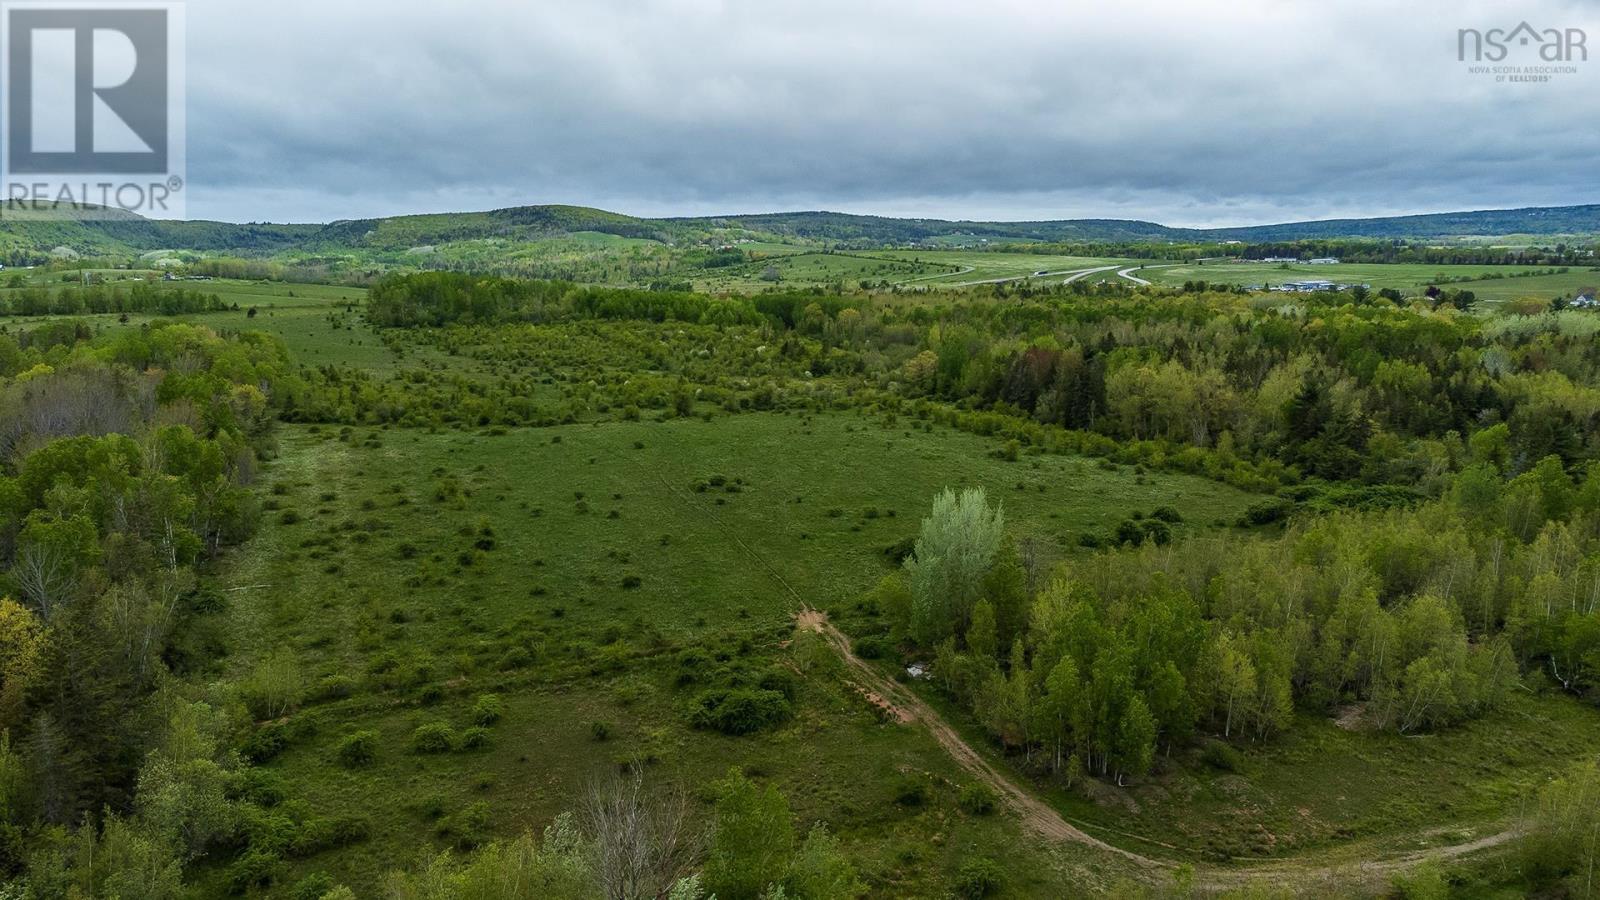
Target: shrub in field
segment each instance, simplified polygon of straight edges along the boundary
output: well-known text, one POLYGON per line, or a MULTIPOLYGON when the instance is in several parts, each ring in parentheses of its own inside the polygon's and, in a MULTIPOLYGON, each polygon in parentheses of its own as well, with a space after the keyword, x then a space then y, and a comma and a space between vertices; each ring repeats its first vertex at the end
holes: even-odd
POLYGON ((1238 773, 1243 766, 1243 758, 1233 747, 1222 741, 1210 741, 1205 747, 1201 755, 1202 761, 1211 768, 1232 773, 1238 773))
POLYGON ((471 712, 472 719, 477 725, 484 726, 493 725, 501 719, 504 713, 504 704, 499 694, 483 694, 478 697, 471 712))
POLYGON ((299 703, 301 692, 299 664, 290 651, 279 650, 258 663, 240 686, 240 694, 252 716, 259 721, 279 718, 287 714, 299 703))
POLYGON ((690 717, 691 724, 698 728, 712 729, 728 735, 743 735, 753 733, 786 721, 792 714, 790 700, 779 691, 756 688, 716 688, 701 693, 697 699, 690 717))
POLYGON ((449 752, 454 746, 456 739, 455 731, 447 724, 440 722, 432 722, 420 726, 413 731, 411 742, 413 752, 423 754, 435 754, 449 752))
POLYGON ((967 900, 979 900, 999 892, 1004 884, 1004 872, 998 863, 986 857, 975 857, 962 864, 955 876, 954 885, 956 895, 967 900))
POLYGON ((356 682, 348 676, 342 675, 330 675, 321 679, 310 691, 309 699, 316 702, 328 702, 347 698, 355 692, 356 682))
POLYGON ((928 798, 928 785, 925 778, 912 774, 907 774, 899 778, 893 786, 895 802, 901 806, 912 807, 919 807, 925 804, 928 798))
POLYGON ((465 750, 472 750, 481 749, 489 745, 491 733, 489 729, 481 726, 472 726, 462 731, 458 749, 465 750))
POLYGON ((879 637, 865 637, 855 642, 854 647, 856 655, 863 659, 874 660, 886 657, 889 653, 891 646, 885 638, 879 637))
POLYGON ((253 888, 269 885, 279 877, 285 865, 280 855, 269 850, 258 848, 252 848, 245 851, 229 866, 225 877, 231 892, 237 894, 242 894, 253 888))
POLYGON ((284 724, 274 722, 262 726, 252 733, 241 748, 241 753, 247 760, 259 764, 272 759, 288 745, 290 738, 289 730, 284 724))
POLYGON ((492 811, 488 801, 477 801, 442 820, 437 830, 440 836, 447 839, 459 850, 471 850, 487 842, 490 835, 492 811))
POLYGON ((998 798, 993 790, 986 785, 979 783, 971 783, 962 788, 958 798, 958 802, 962 809, 973 815, 988 815, 994 811, 998 803, 998 798))
POLYGON ((1156 519, 1172 524, 1179 524, 1183 522, 1184 518, 1180 512, 1171 506, 1161 506, 1153 510, 1151 514, 1151 518, 1156 519))
POLYGON ((336 755, 342 765, 353 768, 368 765, 375 759, 378 745, 378 737, 375 732, 363 730, 355 732, 343 738, 337 746, 336 755))

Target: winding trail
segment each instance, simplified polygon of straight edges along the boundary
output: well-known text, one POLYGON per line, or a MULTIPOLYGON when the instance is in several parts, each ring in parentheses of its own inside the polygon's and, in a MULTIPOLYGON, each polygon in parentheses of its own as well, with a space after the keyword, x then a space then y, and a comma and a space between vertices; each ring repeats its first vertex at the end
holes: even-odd
POLYGON ((826 614, 807 605, 796 617, 798 628, 818 633, 860 681, 859 685, 868 695, 881 698, 889 705, 885 708, 904 724, 921 723, 955 762, 999 795, 1007 807, 1014 811, 1029 829, 1052 841, 1077 843, 1122 856, 1146 867, 1171 867, 1168 863, 1157 861, 1107 843, 1066 822, 1058 812, 1002 774, 971 746, 922 699, 856 655, 847 637, 828 621, 826 614))

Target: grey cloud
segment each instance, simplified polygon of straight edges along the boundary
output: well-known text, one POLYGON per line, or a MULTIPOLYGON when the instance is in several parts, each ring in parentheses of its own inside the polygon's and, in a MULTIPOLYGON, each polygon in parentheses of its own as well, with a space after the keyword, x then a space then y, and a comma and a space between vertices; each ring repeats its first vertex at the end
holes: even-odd
POLYGON ((1516 24, 1590 28, 1600 52, 1600 17, 1583 4, 1544 0, 1520 4, 1423 0, 1400 11, 1374 0, 1330 4, 1130 2, 1108 9, 1061 3, 646 0, 635 2, 312 3, 307 0, 230 0, 189 7, 190 214, 236 219, 318 219, 548 202, 588 203, 644 215, 809 208, 958 217, 1133 216, 1185 225, 1596 200, 1592 122, 1600 107, 1600 58, 1552 84, 1510 86, 1469 75, 1455 57, 1456 28, 1516 24))

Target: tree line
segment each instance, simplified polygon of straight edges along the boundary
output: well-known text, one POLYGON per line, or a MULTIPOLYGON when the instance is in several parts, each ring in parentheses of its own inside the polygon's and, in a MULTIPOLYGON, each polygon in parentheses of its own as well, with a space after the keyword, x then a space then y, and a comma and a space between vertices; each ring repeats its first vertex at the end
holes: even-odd
POLYGON ((199 712, 170 693, 173 676, 203 669, 219 653, 215 637, 197 624, 220 603, 203 578, 206 561, 252 534, 258 512, 250 486, 258 452, 268 445, 273 385, 289 368, 282 344, 259 335, 224 338, 204 328, 170 323, 93 338, 71 323, 57 323, 17 339, 0 335, 0 881, 28 870, 36 896, 67 896, 67 883, 88 885, 79 896, 134 895, 142 879, 179 863, 213 838, 205 788, 222 784, 217 762, 225 751, 200 735, 199 712), (99 849, 76 855, 68 850, 77 839, 99 849))
POLYGON ((98 283, 81 286, 68 286, 53 290, 36 286, 0 292, 0 315, 15 316, 76 315, 118 313, 172 316, 222 311, 230 308, 217 294, 154 283, 135 282, 129 287, 98 283))
POLYGON ((1279 537, 1202 537, 1168 544, 1142 533, 1124 535, 1128 548, 1067 565, 1036 593, 1005 530, 1003 513, 977 489, 937 496, 902 571, 883 579, 866 601, 889 622, 887 636, 932 659, 931 676, 999 741, 1039 771, 1072 781, 1090 774, 1120 779, 1147 773, 1157 755, 1211 733, 1224 740, 1264 740, 1285 729, 1299 710, 1323 714, 1354 703, 1370 726, 1408 733, 1444 728, 1488 711, 1525 678, 1600 704, 1600 465, 1575 483, 1553 456, 1522 475, 1509 476, 1490 459, 1472 464, 1440 500, 1405 510, 1349 511, 1298 520, 1279 537))

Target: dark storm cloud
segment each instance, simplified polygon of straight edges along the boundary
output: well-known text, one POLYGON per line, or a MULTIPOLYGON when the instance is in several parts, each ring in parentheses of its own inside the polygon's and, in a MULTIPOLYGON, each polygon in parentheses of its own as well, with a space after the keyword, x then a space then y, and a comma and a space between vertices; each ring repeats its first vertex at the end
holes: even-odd
POLYGON ((1185 225, 1455 208, 1596 202, 1594 115, 1600 111, 1600 59, 1550 83, 1513 85, 1470 74, 1456 56, 1457 28, 1511 27, 1524 18, 1538 27, 1589 28, 1600 52, 1600 18, 1580 4, 1415 2, 1402 11, 1387 3, 1122 3, 1113 12, 1079 4, 932 2, 581 2, 325 3, 244 1, 189 4, 191 213, 237 219, 314 219, 550 202, 597 205, 645 215, 810 208, 958 217, 1140 216, 1185 225))

